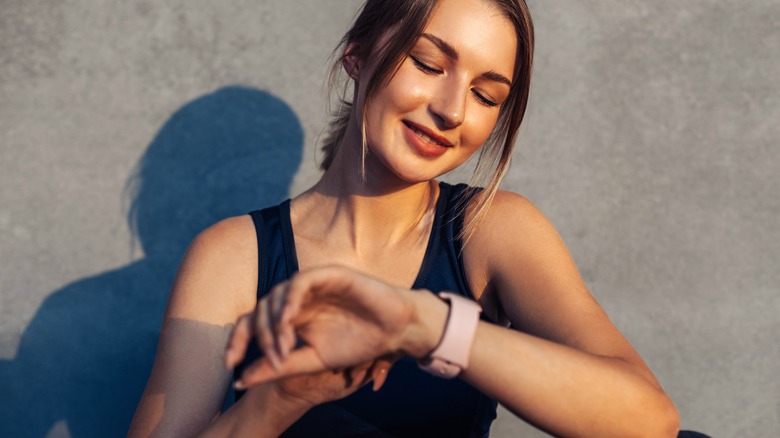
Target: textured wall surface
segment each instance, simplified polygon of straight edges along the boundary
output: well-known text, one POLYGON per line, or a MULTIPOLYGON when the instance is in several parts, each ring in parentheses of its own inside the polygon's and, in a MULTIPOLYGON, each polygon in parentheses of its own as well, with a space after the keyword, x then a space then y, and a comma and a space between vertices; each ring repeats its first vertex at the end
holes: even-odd
MULTIPOLYGON (((0 398, 0 436, 110 436, 123 434, 148 373, 162 309, 183 247, 199 229, 223 216, 238 214, 300 192, 317 180, 315 142, 326 120, 322 86, 327 59, 360 3, 354 0, 190 1, 3 0, 0 4, 0 398)), ((531 104, 513 166, 502 187, 527 195, 546 213, 565 239, 591 291, 654 371, 681 411, 683 427, 719 436, 780 436, 780 90, 780 4, 777 0, 530 1, 538 38, 531 104)), ((494 437, 545 436, 503 410, 493 429, 494 437)))

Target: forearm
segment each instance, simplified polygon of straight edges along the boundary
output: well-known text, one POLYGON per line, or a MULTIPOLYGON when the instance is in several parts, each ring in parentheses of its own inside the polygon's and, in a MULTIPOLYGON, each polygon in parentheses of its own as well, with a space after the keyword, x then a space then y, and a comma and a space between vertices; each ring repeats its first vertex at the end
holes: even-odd
POLYGON ((654 436, 677 436, 677 413, 669 398, 641 375, 635 367, 620 359, 596 356, 559 344, 483 322, 478 328, 471 352, 469 367, 462 373, 461 378, 497 400, 517 415, 558 436, 592 436, 607 437, 654 436))
MULTIPOLYGON (((563 345, 480 321, 471 350, 469 366, 459 377, 498 401, 520 417, 558 436, 621 436, 675 436, 678 418, 676 410, 668 397, 635 366, 618 358, 597 356, 563 345)), ((429 352, 441 336, 446 316, 446 304, 429 294, 423 294, 418 302, 419 307, 429 318, 416 333, 416 338, 409 350, 412 355, 419 355, 421 351, 429 352), (421 347, 427 345, 428 351, 421 347)))
POLYGON ((200 436, 205 438, 224 437, 241 437, 248 436, 262 438, 268 437, 273 438, 277 437, 308 411, 308 408, 301 405, 292 403, 278 398, 273 390, 272 383, 267 383, 249 389, 242 398, 218 418, 214 420, 200 436))

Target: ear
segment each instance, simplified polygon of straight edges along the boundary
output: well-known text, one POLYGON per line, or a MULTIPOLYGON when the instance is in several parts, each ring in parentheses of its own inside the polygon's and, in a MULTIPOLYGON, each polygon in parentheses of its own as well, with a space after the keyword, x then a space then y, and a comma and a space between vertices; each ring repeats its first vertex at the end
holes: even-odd
POLYGON ((348 43, 341 60, 343 67, 350 78, 356 81, 359 78, 362 64, 359 54, 359 46, 355 43, 348 43))

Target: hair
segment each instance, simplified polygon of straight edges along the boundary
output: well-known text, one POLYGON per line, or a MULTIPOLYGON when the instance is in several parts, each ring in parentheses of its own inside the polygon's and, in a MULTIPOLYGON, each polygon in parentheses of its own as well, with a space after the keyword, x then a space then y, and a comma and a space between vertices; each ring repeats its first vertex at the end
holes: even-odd
MULTIPOLYGON (((356 43, 357 52, 349 53, 363 59, 370 55, 376 63, 376 67, 368 81, 363 106, 358 111, 362 118, 363 161, 366 154, 366 106, 374 92, 392 78, 422 33, 437 4, 437 0, 367 0, 354 23, 334 51, 335 59, 329 75, 329 93, 333 90, 339 79, 347 45, 356 43), (379 39, 390 30, 392 36, 383 47, 378 47, 379 39)), ((529 10, 524 0, 486 0, 496 6, 513 25, 517 39, 517 50, 511 88, 508 97, 501 106, 494 130, 481 148, 471 183, 471 190, 480 191, 474 198, 474 210, 469 220, 465 223, 460 237, 467 242, 478 224, 484 217, 502 179, 508 170, 520 126, 526 111, 530 89, 534 43, 534 30, 529 10), (486 187, 482 190, 474 187, 475 182, 486 187)), ((349 118, 353 110, 351 102, 345 98, 349 82, 345 81, 340 98, 340 105, 327 129, 322 148, 324 155, 320 168, 325 171, 329 168, 345 135, 349 118)), ((464 203, 457 207, 465 210, 468 204, 464 203)))

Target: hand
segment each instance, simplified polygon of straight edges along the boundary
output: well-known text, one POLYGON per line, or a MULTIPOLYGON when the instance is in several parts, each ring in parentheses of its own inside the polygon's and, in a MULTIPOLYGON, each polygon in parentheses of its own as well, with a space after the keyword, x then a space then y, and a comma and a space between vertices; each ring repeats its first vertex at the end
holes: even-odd
POLYGON ((342 267, 326 267, 299 273, 290 280, 275 286, 268 295, 258 302, 257 310, 240 318, 231 336, 226 354, 226 365, 232 367, 243 359, 249 342, 254 335, 264 356, 246 368, 237 384, 246 387, 295 375, 352 367, 388 355, 400 358, 402 342, 415 318, 415 308, 410 291, 392 286, 342 267), (299 348, 292 350, 296 342, 296 333, 304 344, 299 348))
POLYGON ((392 363, 390 358, 384 358, 359 364, 356 366, 342 370, 329 370, 287 377, 283 379, 268 383, 273 388, 273 392, 278 399, 283 400, 285 404, 291 404, 307 410, 319 404, 347 397, 366 384, 373 380, 375 392, 383 385, 392 363))
POLYGON ((366 362, 346 370, 328 371, 289 377, 249 388, 240 401, 210 424, 199 436, 204 438, 213 437, 238 436, 278 437, 310 409, 316 405, 348 396, 367 383, 372 375, 376 376, 375 386, 383 384, 386 373, 377 371, 391 367, 389 359, 383 358, 379 360, 366 362))

